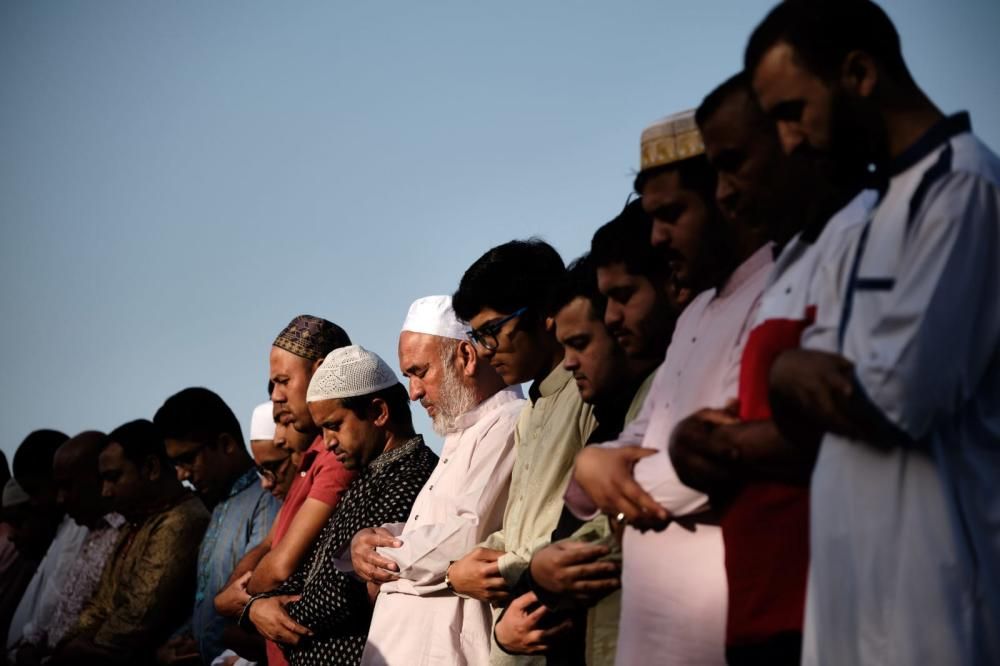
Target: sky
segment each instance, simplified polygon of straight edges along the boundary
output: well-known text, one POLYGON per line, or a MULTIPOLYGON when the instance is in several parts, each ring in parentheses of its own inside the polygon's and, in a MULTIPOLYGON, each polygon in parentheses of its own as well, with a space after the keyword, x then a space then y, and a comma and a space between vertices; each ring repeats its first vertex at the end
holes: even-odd
MULTIPOLYGON (((6 384, 0 404, 0 446, 10 459, 19 442, 35 428, 110 430, 134 418, 150 418, 169 395, 188 386, 207 386, 222 395, 247 429, 253 406, 265 400, 269 343, 291 318, 303 312, 329 318, 397 368, 396 339, 409 302, 424 295, 453 292, 464 270, 488 248, 511 239, 538 236, 552 243, 568 261, 587 250, 592 232, 622 209, 637 165, 641 129, 661 116, 696 106, 710 89, 740 68, 747 37, 773 3, 751 0, 576 2, 330 2, 9 0, 0 4, 0 351, 6 384)), ((996 41, 1000 4, 994 0, 894 0, 883 3, 901 33, 905 55, 917 81, 945 112, 968 109, 976 132, 989 146, 1000 149, 1000 47, 996 41)), ((436 450, 441 445, 419 405, 415 422, 436 450)))

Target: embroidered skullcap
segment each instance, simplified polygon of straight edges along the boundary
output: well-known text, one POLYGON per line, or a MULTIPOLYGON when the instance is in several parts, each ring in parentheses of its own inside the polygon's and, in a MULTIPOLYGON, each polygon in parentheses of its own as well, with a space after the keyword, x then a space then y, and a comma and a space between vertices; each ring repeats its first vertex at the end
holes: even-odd
POLYGON ((2 507, 5 509, 20 505, 29 502, 30 498, 27 494, 12 476, 4 486, 2 496, 2 507))
POLYGON ((469 327, 459 321, 452 308, 451 297, 447 295, 437 295, 420 298, 412 303, 402 326, 402 331, 406 331, 427 334, 460 340, 466 340, 466 331, 469 327))
POLYGON ((691 109, 668 116, 653 123, 642 132, 641 140, 640 172, 697 156, 705 152, 703 141, 695 120, 695 110, 691 109))
POLYGON ((358 345, 353 345, 332 351, 313 375, 307 391, 307 402, 332 399, 340 399, 371 394, 399 383, 397 378, 388 364, 376 354, 358 345))
POLYGON ((340 326, 321 318, 309 315, 301 315, 294 318, 276 338, 273 345, 296 355, 313 361, 322 359, 333 350, 351 344, 350 338, 340 326))
POLYGON ((253 441, 262 440, 273 440, 275 436, 275 424, 273 414, 273 403, 269 401, 257 406, 253 411, 252 415, 249 440, 253 441))

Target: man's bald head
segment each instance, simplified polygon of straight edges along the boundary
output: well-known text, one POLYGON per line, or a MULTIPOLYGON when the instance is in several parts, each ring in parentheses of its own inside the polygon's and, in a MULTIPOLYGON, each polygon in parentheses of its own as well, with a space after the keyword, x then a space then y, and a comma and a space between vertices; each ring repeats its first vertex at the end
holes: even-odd
POLYGON ((101 518, 108 510, 107 502, 101 495, 101 483, 98 472, 98 458, 101 451, 108 443, 108 436, 103 433, 95 431, 86 431, 68 440, 57 449, 53 462, 53 473, 57 488, 57 501, 71 518, 79 524, 92 527, 98 524, 101 518))

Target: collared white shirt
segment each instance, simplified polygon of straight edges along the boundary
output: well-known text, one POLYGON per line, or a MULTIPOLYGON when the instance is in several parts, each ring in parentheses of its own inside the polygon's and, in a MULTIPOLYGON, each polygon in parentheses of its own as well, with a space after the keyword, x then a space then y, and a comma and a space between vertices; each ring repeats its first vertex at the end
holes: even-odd
POLYGON ((515 458, 514 431, 518 416, 525 404, 519 386, 501 390, 458 419, 457 430, 446 436, 438 465, 416 499, 406 524, 385 525, 404 542, 401 548, 378 548, 379 553, 398 562, 400 579, 382 585, 376 604, 362 664, 486 664, 489 658, 492 614, 488 604, 455 595, 445 587, 444 575, 450 563, 463 557, 488 535, 501 527, 515 458))
MULTIPOLYGON (((773 244, 767 243, 740 265, 720 289, 703 292, 685 309, 677 323, 664 363, 660 366, 639 416, 622 433, 617 441, 600 446, 640 445, 660 452, 642 459, 634 469, 635 478, 655 499, 676 516, 686 516, 672 522, 664 531, 643 533, 627 527, 623 541, 622 606, 616 663, 620 666, 648 664, 653 657, 657 663, 697 664, 724 664, 727 593, 722 536, 718 525, 699 520, 697 514, 707 507, 707 496, 680 483, 668 454, 669 439, 677 423, 703 407, 722 407, 737 396, 741 351, 773 263, 773 244)), ((594 516, 594 506, 574 482, 566 492, 567 505, 582 519, 594 516)))
POLYGON ((853 362, 859 386, 890 423, 911 440, 864 442, 826 435, 811 483, 811 565, 803 659, 804 664, 1000 664, 1000 213, 1000 160, 972 135, 965 114, 944 120, 904 154, 868 224, 832 267, 827 294, 839 315, 836 328, 805 339, 806 346, 838 352, 853 362))

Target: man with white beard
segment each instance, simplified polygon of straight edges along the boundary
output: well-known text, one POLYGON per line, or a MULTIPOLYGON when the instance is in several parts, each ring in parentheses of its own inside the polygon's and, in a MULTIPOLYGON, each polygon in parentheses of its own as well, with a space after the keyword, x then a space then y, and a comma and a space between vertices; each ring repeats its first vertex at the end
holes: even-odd
POLYGON ((509 388, 489 364, 482 362, 466 336, 467 327, 456 319, 449 296, 429 296, 412 303, 399 338, 400 369, 409 382, 410 399, 419 400, 433 421, 434 430, 445 438, 439 464, 416 499, 407 522, 360 530, 353 539, 351 553, 354 571, 378 593, 362 664, 408 664, 418 663, 479 664, 488 663, 493 618, 488 603, 455 595, 448 578, 448 567, 501 527, 514 460, 514 427, 524 402, 519 386, 509 388))

